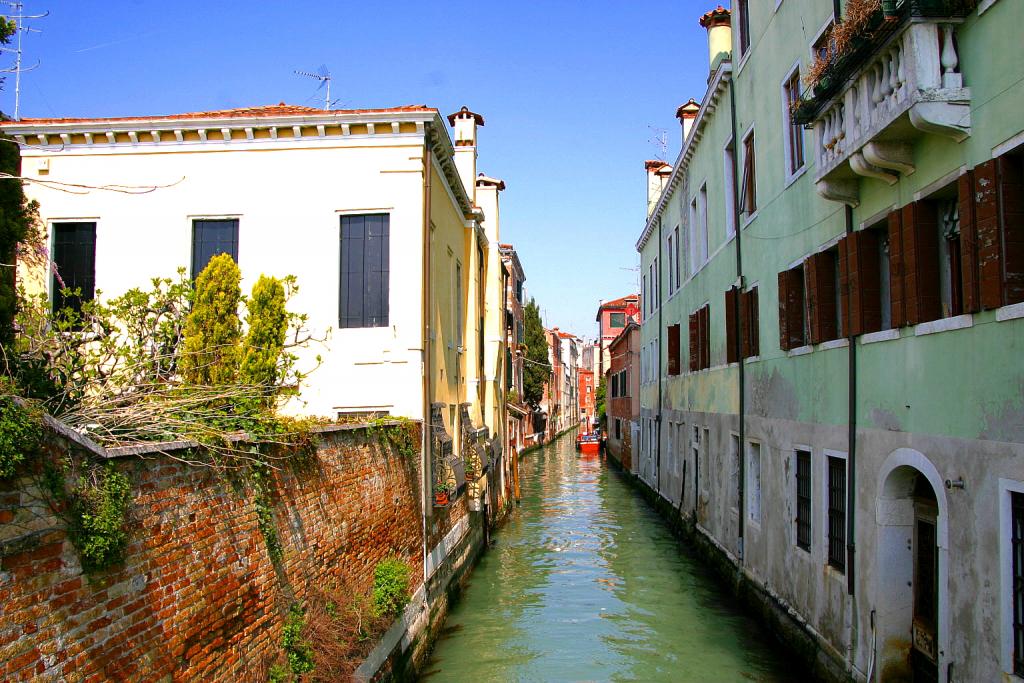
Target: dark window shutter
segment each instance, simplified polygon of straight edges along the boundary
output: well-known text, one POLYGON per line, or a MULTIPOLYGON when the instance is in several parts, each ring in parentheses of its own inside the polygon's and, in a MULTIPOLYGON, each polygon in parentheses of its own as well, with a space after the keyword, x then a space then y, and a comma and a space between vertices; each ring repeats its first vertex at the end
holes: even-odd
POLYGON ((975 212, 975 173, 971 170, 960 176, 958 183, 958 210, 960 233, 961 278, 964 312, 971 313, 980 310, 980 303, 977 244, 977 222, 975 212))
POLYGON ((710 367, 710 330, 709 317, 710 309, 707 303, 702 309, 702 316, 701 320, 702 328, 701 333, 702 363, 702 367, 706 369, 710 367))
POLYGON ((680 374, 680 326, 677 324, 668 326, 667 332, 668 354, 668 375, 672 376, 680 374))
POLYGON ((747 358, 753 355, 752 348, 750 311, 749 307, 750 305, 748 292, 741 292, 739 303, 740 309, 741 331, 742 357, 747 358))
MULTIPOLYGON (((848 293, 847 297, 849 312, 845 317, 848 323, 849 335, 854 336, 881 330, 881 276, 879 260, 878 232, 871 230, 863 230, 849 234, 840 244, 840 254, 845 253, 846 278, 848 293)), ((841 257, 840 264, 842 269, 844 261, 841 257)))
POLYGON ((788 351, 791 347, 789 343, 790 336, 788 326, 788 315, 787 304, 789 296, 790 276, 790 271, 783 271, 778 273, 778 308, 780 349, 788 351))
POLYGON ((197 277, 205 268, 213 257, 222 253, 228 253, 234 261, 238 264, 239 226, 238 219, 193 220, 192 271, 192 278, 197 277))
POLYGON ((699 332, 698 315, 696 312, 689 315, 688 325, 689 345, 689 370, 694 371, 699 370, 699 332))
POLYGON ((999 158, 997 167, 999 178, 999 220, 1002 243, 1002 279, 1003 288, 1002 306, 1024 301, 1024 157, 1007 155, 999 158))
POLYGON ((340 260, 341 264, 339 302, 339 326, 343 328, 380 327, 389 325, 389 215, 355 215, 341 217, 340 260))
POLYGON ((53 223, 53 245, 52 260, 56 273, 52 275, 53 310, 57 311, 67 308, 81 313, 83 303, 95 299, 95 261, 96 223, 87 222, 53 223), (65 296, 62 290, 80 290, 80 294, 65 296))
POLYGON ((904 289, 907 323, 913 325, 941 318, 941 304, 939 288, 939 265, 937 212, 934 204, 926 200, 914 202, 903 207, 903 231, 904 289))
POLYGON ((780 272, 778 276, 779 284, 779 303, 780 347, 784 350, 789 350, 801 346, 804 342, 804 330, 803 311, 804 301, 803 280, 801 276, 801 265, 786 271, 780 272))
POLYGON ((889 247, 890 287, 890 297, 892 328, 898 328, 907 324, 904 279, 904 272, 902 214, 898 209, 889 213, 888 220, 889 247))
POLYGON ((759 356, 759 309, 758 288, 755 287, 747 292, 748 304, 747 310, 749 315, 750 344, 751 356, 759 356))
POLYGON ((737 332, 736 323, 737 319, 738 291, 735 285, 725 292, 725 309, 724 309, 726 320, 726 355, 727 363, 733 363, 739 360, 737 350, 737 332))
POLYGON ((833 339, 837 337, 835 302, 835 277, 833 260, 829 252, 820 252, 810 256, 805 262, 805 286, 807 290, 808 310, 810 317, 810 343, 815 344, 833 339))
POLYGON ((837 336, 851 336, 852 327, 851 322, 852 317, 850 283, 850 256, 848 252, 852 246, 852 239, 854 232, 840 240, 837 246, 838 256, 838 270, 839 296, 841 312, 841 322, 842 330, 837 330, 837 336))
POLYGON ((981 309, 993 309, 1002 305, 1001 288, 1001 274, 1002 268, 999 229, 999 217, 996 160, 990 160, 974 168, 975 186, 974 198, 975 202, 975 232, 978 267, 980 305, 981 309))

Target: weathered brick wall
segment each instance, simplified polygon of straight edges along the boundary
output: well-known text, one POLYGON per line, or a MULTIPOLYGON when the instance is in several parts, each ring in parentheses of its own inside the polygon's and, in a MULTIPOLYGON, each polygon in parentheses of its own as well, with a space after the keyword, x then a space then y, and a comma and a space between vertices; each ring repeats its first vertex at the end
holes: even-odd
MULTIPOLYGON (((241 482, 207 468, 183 463, 184 451, 117 458, 114 463, 132 479, 131 539, 124 565, 86 575, 61 523, 40 500, 29 476, 0 484, 0 680, 263 680, 268 663, 280 654, 282 616, 293 601, 303 599, 310 587, 326 587, 341 576, 360 586, 370 585, 374 564, 394 551, 412 564, 415 586, 422 581, 422 544, 418 460, 382 450, 365 429, 348 429, 324 435, 313 464, 301 469, 285 467, 273 475, 274 522, 283 547, 282 562, 273 564, 258 525, 252 494, 241 482)), ((430 535, 440 537, 466 509, 462 504, 440 516, 430 535)), ((75 446, 63 440, 53 445, 64 450, 75 446)))

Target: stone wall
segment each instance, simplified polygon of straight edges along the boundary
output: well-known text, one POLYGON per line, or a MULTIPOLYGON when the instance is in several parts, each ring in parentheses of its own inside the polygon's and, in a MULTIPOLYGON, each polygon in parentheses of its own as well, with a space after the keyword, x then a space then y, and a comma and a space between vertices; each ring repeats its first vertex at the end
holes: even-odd
MULTIPOLYGON (((38 477, 29 473, 0 485, 0 680, 263 680, 270 663, 281 654, 281 626, 288 607, 315 587, 328 587, 342 577, 360 588, 369 586, 376 562, 394 552, 411 564, 414 591, 423 583, 423 549, 419 460, 384 450, 365 428, 345 426, 323 434, 314 458, 305 467, 284 466, 274 473, 271 490, 273 523, 283 549, 280 562, 273 562, 259 527, 252 493, 239 478, 184 462, 193 452, 183 449, 120 456, 96 448, 93 457, 106 457, 131 480, 130 539, 124 564, 87 575, 59 520, 41 498, 38 477)), ((429 536, 441 537, 466 514, 464 503, 431 520, 429 536)), ((54 436, 50 447, 73 453, 84 448, 67 437, 54 436)))

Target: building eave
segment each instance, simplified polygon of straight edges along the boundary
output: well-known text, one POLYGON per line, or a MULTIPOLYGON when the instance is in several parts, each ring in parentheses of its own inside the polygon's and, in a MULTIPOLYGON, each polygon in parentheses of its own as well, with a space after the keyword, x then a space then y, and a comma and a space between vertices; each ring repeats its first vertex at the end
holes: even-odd
POLYGON ((645 227, 637 241, 636 248, 638 252, 642 251, 659 221, 670 196, 681 180, 703 134, 703 130, 716 110, 720 98, 732 76, 732 61, 723 60, 714 73, 693 124, 673 167, 672 172, 661 193, 657 203, 647 220, 645 227))

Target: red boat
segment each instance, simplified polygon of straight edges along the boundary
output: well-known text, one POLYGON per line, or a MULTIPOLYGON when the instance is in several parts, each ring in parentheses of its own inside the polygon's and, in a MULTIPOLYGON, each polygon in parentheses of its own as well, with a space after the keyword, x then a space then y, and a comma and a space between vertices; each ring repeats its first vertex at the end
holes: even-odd
POLYGON ((601 443, 600 435, 595 432, 584 433, 582 432, 577 435, 576 444, 576 449, 582 453, 587 454, 599 454, 601 443))

